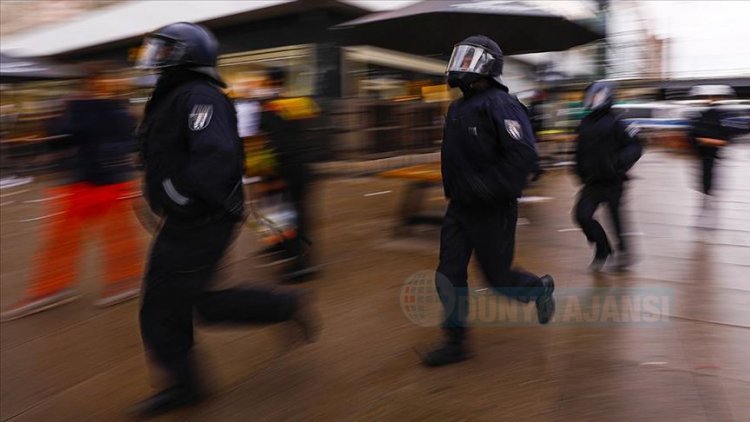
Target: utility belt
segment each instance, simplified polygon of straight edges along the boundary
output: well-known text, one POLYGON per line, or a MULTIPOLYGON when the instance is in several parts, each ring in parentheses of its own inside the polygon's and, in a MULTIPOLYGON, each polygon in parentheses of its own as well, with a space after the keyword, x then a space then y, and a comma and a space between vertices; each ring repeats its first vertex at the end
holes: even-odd
POLYGON ((166 214, 164 222, 165 226, 169 226, 177 228, 183 228, 185 229, 201 227, 220 222, 232 222, 237 223, 241 222, 244 217, 234 215, 224 210, 193 216, 188 216, 177 213, 166 214))
POLYGON ((177 211, 173 206, 171 210, 164 211, 165 223, 182 227, 197 227, 207 225, 215 222, 227 220, 238 222, 242 221, 245 217, 244 212, 244 197, 242 193, 242 180, 240 179, 235 185, 233 189, 227 196, 221 209, 209 209, 197 211, 181 212, 177 211))

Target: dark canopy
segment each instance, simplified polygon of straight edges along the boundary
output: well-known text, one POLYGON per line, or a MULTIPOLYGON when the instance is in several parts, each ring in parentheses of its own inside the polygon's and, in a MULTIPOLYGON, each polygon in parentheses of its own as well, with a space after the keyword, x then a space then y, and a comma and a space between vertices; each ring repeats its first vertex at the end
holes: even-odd
POLYGON ((471 35, 482 34, 496 40, 506 54, 517 54, 564 50, 602 38, 604 35, 585 25, 521 2, 509 1, 426 0, 401 9, 368 15, 333 27, 341 32, 345 45, 364 44, 422 55, 449 54, 456 43, 471 35))

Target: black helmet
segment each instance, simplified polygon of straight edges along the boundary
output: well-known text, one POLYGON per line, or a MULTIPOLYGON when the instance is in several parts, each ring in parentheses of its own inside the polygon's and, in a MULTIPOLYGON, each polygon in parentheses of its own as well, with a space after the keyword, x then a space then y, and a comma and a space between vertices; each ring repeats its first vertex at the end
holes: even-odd
POLYGON ((609 109, 613 105, 614 99, 614 94, 616 87, 614 83, 607 81, 598 81, 593 83, 586 88, 583 104, 584 108, 591 111, 609 109))
POLYGON ((176 67, 187 67, 210 76, 220 82, 222 82, 215 68, 218 54, 218 42, 212 33, 206 28, 197 24, 186 22, 180 22, 168 25, 146 35, 136 64, 138 69, 158 70, 176 67))
POLYGON ((488 77, 496 82, 501 83, 501 77, 503 66, 503 55, 502 51, 497 43, 488 37, 481 35, 475 35, 469 37, 455 45, 446 72, 450 80, 448 81, 461 79, 468 74, 477 75, 488 77))

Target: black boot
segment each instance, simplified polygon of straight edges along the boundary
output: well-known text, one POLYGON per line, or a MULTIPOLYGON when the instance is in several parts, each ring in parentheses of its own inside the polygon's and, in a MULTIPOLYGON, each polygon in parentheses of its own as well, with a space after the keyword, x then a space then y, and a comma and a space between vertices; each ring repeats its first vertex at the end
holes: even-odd
POLYGON ((315 278, 320 272, 320 268, 316 266, 311 265, 306 256, 301 255, 294 259, 291 266, 283 273, 283 281, 287 283, 301 283, 309 281, 315 278))
POLYGON ((620 250, 615 256, 615 266, 616 270, 620 272, 624 272, 629 271, 630 267, 632 264, 632 256, 628 252, 624 250, 620 250))
POLYGON ((555 305, 555 301, 553 295, 555 287, 553 277, 548 274, 540 278, 541 279, 543 291, 536 299, 536 303, 538 319, 540 324, 546 324, 551 320, 554 315, 556 306, 555 305))
POLYGON ((471 357, 466 348, 465 343, 462 338, 451 336, 449 332, 449 337, 443 344, 438 346, 432 350, 425 353, 420 353, 420 357, 424 365, 431 367, 437 367, 460 362, 471 357))
POLYGON ((298 328, 304 341, 308 343, 316 342, 321 330, 321 325, 319 316, 314 307, 314 301, 312 295, 308 292, 300 292, 297 301, 297 307, 291 318, 291 320, 298 328))
POLYGON ((595 254, 594 258, 589 266, 589 270, 592 272, 601 272, 609 256, 611 255, 612 251, 611 247, 607 245, 605 246, 601 246, 597 245, 595 254))
POLYGON ((177 386, 166 389, 150 397, 135 405, 129 412, 135 416, 144 417, 148 417, 157 415, 181 408, 190 406, 195 404, 202 400, 203 396, 194 388, 177 386))

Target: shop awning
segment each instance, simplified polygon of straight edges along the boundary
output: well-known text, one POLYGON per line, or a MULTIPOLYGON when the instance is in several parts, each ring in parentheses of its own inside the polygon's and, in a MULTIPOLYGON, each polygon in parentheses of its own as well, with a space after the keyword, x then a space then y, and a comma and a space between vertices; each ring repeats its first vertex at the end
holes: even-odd
POLYGON ((400 0, 383 2, 378 0, 206 0, 183 1, 162 0, 138 0, 123 2, 81 15, 78 19, 27 31, 3 37, 0 50, 16 56, 57 56, 70 53, 92 51, 137 40, 144 34, 170 23, 184 21, 201 23, 213 28, 240 22, 259 20, 294 12, 299 12, 320 7, 336 8, 349 11, 352 16, 364 15, 370 12, 414 3, 415 0, 400 0))
POLYGON ((348 45, 364 44, 421 55, 449 54, 456 43, 470 35, 483 34, 496 40, 506 54, 517 54, 564 50, 602 38, 604 35, 581 23, 575 22, 557 14, 517 1, 426 0, 401 9, 372 14, 333 27, 340 32, 348 45))

